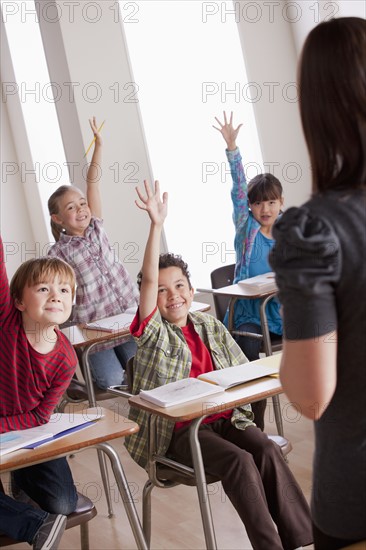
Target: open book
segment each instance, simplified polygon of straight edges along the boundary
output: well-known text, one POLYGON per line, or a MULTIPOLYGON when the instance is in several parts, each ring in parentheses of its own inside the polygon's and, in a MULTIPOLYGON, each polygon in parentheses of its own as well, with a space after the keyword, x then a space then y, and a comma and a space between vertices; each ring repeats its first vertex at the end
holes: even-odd
POLYGON ((134 317, 134 313, 125 313, 127 312, 85 324, 85 328, 109 332, 114 332, 123 329, 128 329, 132 322, 134 317))
POLYGON ((209 382, 225 389, 250 381, 267 376, 278 374, 279 370, 278 366, 254 364, 250 362, 223 369, 217 370, 199 375, 198 379, 204 381, 209 382))
POLYGON ((101 414, 88 412, 80 413, 56 413, 51 415, 49 423, 35 427, 22 430, 12 431, 0 434, 0 456, 4 455, 23 448, 34 448, 40 445, 67 435, 91 425, 97 420, 101 418, 101 414))
POLYGON ((274 290, 276 292, 277 288, 275 280, 275 276, 273 272, 268 272, 254 277, 248 278, 238 282, 239 286, 246 290, 255 292, 260 293, 274 290))
POLYGON ((151 390, 141 390, 139 395, 143 399, 161 407, 167 407, 177 405, 191 401, 195 399, 199 399, 210 395, 223 392, 224 388, 217 386, 215 386, 197 378, 186 378, 160 386, 151 390))

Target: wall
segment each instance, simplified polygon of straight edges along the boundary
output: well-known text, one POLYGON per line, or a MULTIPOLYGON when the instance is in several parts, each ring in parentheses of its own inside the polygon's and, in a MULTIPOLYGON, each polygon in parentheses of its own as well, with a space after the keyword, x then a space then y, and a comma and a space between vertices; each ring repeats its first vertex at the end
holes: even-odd
MULTIPOLYGON (((103 135, 105 141, 102 179, 102 194, 105 223, 111 240, 132 276, 136 274, 140 264, 148 228, 146 216, 134 207, 135 186, 145 179, 153 179, 138 105, 134 97, 134 78, 130 65, 122 25, 116 11, 116 2, 106 1, 101 2, 73 3, 48 1, 47 17, 41 17, 41 27, 51 79, 60 84, 64 93, 62 99, 56 105, 67 160, 76 163, 75 180, 78 185, 84 185, 83 169, 85 164, 83 153, 92 139, 87 119, 95 114, 99 121, 106 119, 103 135), (60 16, 57 21, 51 22, 53 10, 60 16), (83 13, 82 9, 87 3, 89 10, 83 13), (75 94, 70 98, 71 87, 75 94)), ((238 25, 249 80, 254 83, 253 92, 262 92, 254 106, 264 160, 284 181, 286 205, 299 204, 306 199, 310 191, 310 176, 309 163, 300 125, 295 87, 297 58, 306 34, 317 22, 316 18, 328 18, 331 9, 337 9, 339 15, 351 15, 366 16, 366 5, 364 1, 318 2, 234 2, 235 8, 239 10, 238 25), (301 8, 301 18, 290 9, 301 8)), ((34 243, 47 239, 36 190, 31 185, 23 186, 19 173, 2 179, 1 200, 1 228, 5 241, 25 243, 24 248, 35 252, 34 243)), ((18 162, 28 155, 24 122, 13 104, 1 102, 1 162, 18 162)), ((10 57, 4 48, 2 31, 1 66, 1 80, 9 81, 10 57)), ((24 258, 19 251, 9 258, 8 268, 11 273, 24 258)), ((218 10, 222 10, 223 2, 211 2, 218 10)))

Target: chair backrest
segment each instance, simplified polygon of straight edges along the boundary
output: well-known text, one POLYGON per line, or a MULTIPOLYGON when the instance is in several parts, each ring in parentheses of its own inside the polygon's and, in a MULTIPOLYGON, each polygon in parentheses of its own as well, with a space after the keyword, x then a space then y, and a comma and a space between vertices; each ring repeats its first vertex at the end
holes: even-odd
MULTIPOLYGON (((216 289, 233 284, 235 267, 235 264, 231 264, 218 268, 211 272, 211 284, 213 289, 216 289)), ((223 321, 229 304, 230 298, 222 296, 213 296, 216 313, 217 318, 221 321, 223 321)))

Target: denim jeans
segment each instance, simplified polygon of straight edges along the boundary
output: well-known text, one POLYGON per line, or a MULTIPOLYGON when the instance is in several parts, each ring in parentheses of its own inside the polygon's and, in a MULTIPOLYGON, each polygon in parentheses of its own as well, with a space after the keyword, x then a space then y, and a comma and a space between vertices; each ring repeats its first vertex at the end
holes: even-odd
POLYGON ((32 466, 23 468, 12 472, 11 476, 11 480, 15 493, 19 488, 23 491, 37 504, 44 510, 53 514, 62 514, 67 515, 75 511, 78 499, 70 468, 66 458, 60 458, 32 466))
POLYGON ((31 545, 37 532, 44 521, 48 514, 44 511, 24 503, 17 501, 0 491, 0 532, 20 542, 27 542, 31 545))
POLYGON ((89 359, 92 376, 98 387, 105 389, 110 386, 123 384, 124 378, 124 369, 127 363, 128 359, 135 355, 137 348, 135 341, 131 339, 130 340, 111 349, 103 350, 90 355, 89 359))

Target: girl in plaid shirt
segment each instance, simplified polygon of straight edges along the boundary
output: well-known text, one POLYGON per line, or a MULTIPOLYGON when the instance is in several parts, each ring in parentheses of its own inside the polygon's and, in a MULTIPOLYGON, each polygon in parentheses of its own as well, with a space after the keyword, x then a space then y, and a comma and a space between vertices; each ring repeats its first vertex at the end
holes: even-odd
MULTIPOLYGON (((49 251, 49 255, 60 257, 74 268, 77 282, 76 300, 71 319, 76 323, 86 323, 119 314, 131 307, 138 306, 138 292, 128 273, 111 248, 108 238, 103 227, 101 201, 99 186, 99 168, 101 164, 102 141, 95 118, 89 121, 95 137, 95 146, 87 177, 87 191, 86 196, 76 187, 68 185, 61 186, 50 197, 48 203, 52 231, 56 241, 49 251)), ((135 354, 136 346, 132 339, 122 344, 112 347, 105 345, 97 348, 96 352, 90 358, 92 374, 98 386, 104 389, 112 385, 122 384, 124 377, 124 367, 130 357, 135 354)))

